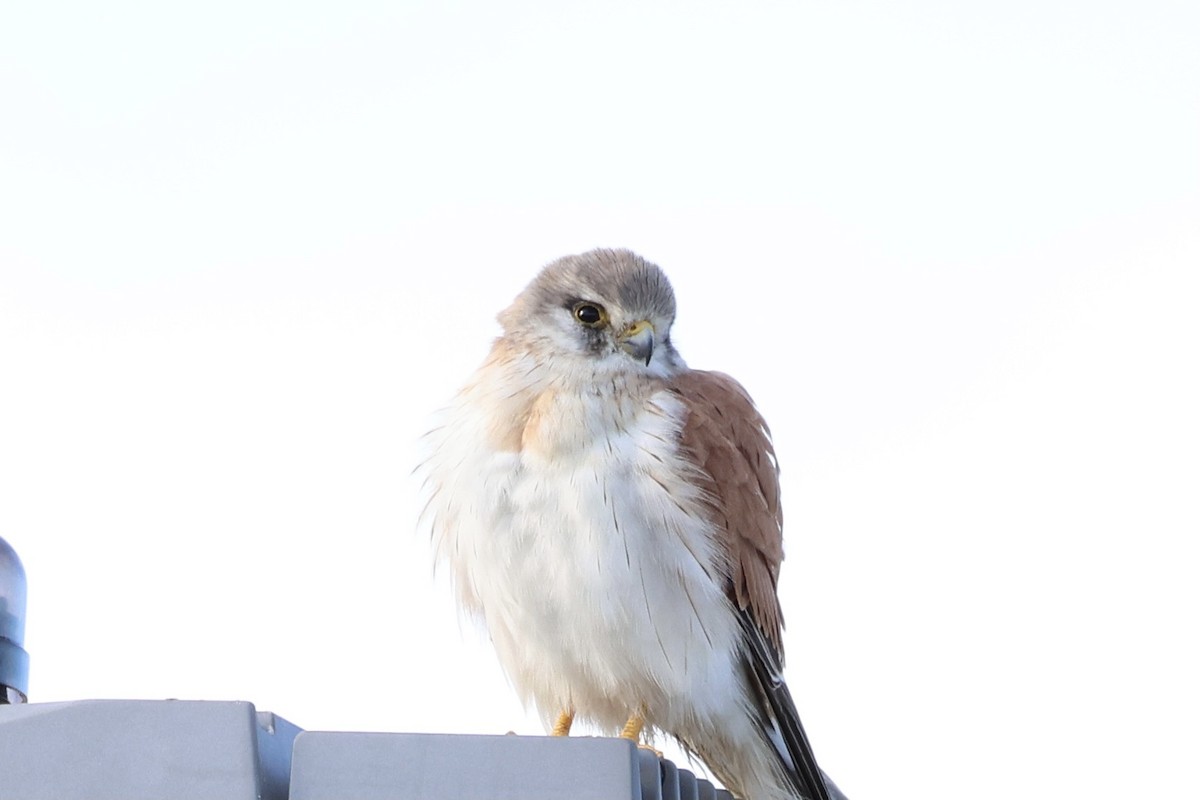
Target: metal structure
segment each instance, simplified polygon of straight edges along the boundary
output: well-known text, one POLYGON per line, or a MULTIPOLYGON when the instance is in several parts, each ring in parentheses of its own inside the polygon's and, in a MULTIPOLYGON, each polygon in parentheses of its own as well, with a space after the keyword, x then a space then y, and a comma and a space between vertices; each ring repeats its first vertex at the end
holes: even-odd
POLYGON ((26 582, 24 568, 15 552, 4 539, 0 537, 0 704, 24 703, 28 695, 29 657, 23 647, 24 640, 26 601, 26 582))
POLYGON ((307 732, 270 712, 258 712, 251 703, 202 701, 88 700, 57 703, 0 706, 0 800, 417 800, 730 800, 730 794, 623 739, 340 732, 307 732))

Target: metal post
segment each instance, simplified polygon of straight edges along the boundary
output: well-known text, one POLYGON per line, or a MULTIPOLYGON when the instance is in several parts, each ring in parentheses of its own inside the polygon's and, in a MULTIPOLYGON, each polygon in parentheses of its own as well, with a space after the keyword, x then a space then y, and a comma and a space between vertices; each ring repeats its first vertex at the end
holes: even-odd
POLYGON ((29 656, 23 648, 26 606, 26 579, 23 566, 15 551, 0 536, 0 704, 18 704, 27 702, 28 690, 29 656))

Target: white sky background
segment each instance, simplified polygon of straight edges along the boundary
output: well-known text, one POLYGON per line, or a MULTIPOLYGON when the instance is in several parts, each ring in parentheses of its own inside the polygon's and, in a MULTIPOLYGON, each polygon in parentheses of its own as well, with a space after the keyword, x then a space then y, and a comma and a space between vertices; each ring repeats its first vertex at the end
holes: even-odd
POLYGON ((0 531, 23 557, 30 580, 27 644, 35 702, 100 697, 247 699, 308 729, 540 733, 506 687, 484 638, 456 620, 447 586, 432 579, 428 546, 415 527, 417 437, 487 352, 497 313, 548 260, 596 246, 629 246, 666 268, 680 299, 675 341, 692 366, 730 371, 749 388, 772 425, 783 468, 789 558, 783 576, 790 680, 821 763, 853 798, 1196 796, 1200 658, 1196 653, 1200 323, 1200 6, 1184 2, 829 3, 689 4, 289 3, 27 3, 0 10, 0 531))

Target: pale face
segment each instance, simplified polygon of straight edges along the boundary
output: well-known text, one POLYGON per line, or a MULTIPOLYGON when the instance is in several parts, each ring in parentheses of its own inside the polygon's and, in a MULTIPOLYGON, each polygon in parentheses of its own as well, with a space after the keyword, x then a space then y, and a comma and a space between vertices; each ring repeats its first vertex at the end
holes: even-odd
POLYGON ((551 357, 575 361, 577 366, 604 373, 668 375, 684 366, 669 338, 676 305, 670 284, 659 268, 623 251, 597 251, 557 261, 545 268, 500 317, 509 338, 522 341, 551 357))

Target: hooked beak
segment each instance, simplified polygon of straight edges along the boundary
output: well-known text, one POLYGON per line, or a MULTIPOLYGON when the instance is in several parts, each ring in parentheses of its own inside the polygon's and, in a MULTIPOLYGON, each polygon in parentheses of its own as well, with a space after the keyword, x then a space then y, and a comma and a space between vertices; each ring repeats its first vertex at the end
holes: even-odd
POLYGON ((629 326, 616 337, 618 345, 625 352, 646 365, 650 363, 654 347, 654 329, 649 321, 644 320, 633 323, 629 326))

